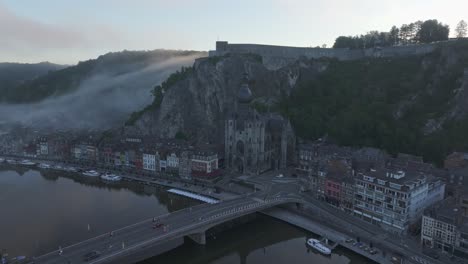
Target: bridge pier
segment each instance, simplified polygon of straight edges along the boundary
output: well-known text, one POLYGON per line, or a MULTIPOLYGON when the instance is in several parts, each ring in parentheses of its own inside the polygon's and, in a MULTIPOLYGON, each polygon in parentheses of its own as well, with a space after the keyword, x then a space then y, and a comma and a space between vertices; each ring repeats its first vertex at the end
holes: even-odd
POLYGON ((206 243, 206 233, 204 232, 200 232, 202 233, 197 233, 188 235, 188 237, 194 241, 196 243, 201 245, 205 245, 206 243))

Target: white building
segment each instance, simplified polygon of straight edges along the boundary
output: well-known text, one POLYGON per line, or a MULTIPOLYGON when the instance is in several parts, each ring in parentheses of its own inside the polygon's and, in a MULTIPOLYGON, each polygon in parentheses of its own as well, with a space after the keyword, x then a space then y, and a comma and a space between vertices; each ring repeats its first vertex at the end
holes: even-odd
POLYGON ((171 154, 167 156, 166 161, 167 161, 166 164, 167 168, 176 169, 179 167, 179 158, 173 151, 171 154))
POLYGON ((82 154, 81 147, 77 145, 76 145, 71 148, 71 150, 72 158, 76 159, 80 159, 81 158, 83 153, 82 154))
POLYGON ((423 213, 424 209, 443 198, 444 185, 440 182, 437 184, 433 184, 428 181, 428 177, 421 173, 407 173, 403 171, 383 170, 374 170, 364 173, 358 173, 355 186, 356 190, 354 214, 363 218, 372 223, 381 224, 382 228, 395 233, 405 233, 411 224, 417 223, 423 213))
POLYGON ((40 155, 45 156, 46 156, 50 153, 49 152, 48 142, 41 142, 39 143, 40 151, 40 155))
POLYGON ((468 209, 468 197, 459 201, 452 197, 451 197, 425 210, 421 225, 421 242, 424 246, 436 249, 468 259, 468 209))
POLYGON ((145 153, 143 155, 143 169, 145 170, 152 171, 156 171, 156 156, 155 154, 145 153))

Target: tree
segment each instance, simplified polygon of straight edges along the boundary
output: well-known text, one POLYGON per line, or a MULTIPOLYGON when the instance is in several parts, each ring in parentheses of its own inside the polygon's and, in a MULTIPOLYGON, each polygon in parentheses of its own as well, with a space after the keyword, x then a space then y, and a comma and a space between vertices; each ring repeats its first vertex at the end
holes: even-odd
POLYGON ((444 25, 436 20, 436 19, 432 20, 427 20, 422 23, 419 32, 417 33, 418 39, 419 42, 424 43, 430 43, 435 41, 439 41, 448 40, 448 38, 450 30, 448 25, 444 25))
POLYGON ((393 26, 390 31, 389 34, 389 40, 392 45, 395 45, 399 43, 400 37, 399 39, 399 35, 400 29, 395 26, 393 26))
POLYGON ((408 39, 410 35, 410 30, 411 30, 409 25, 407 24, 403 24, 400 29, 399 31, 400 35, 400 38, 404 44, 406 44, 408 43, 408 39))
POLYGON ((455 30, 457 39, 458 38, 465 38, 467 35, 467 30, 468 26, 467 23, 463 20, 461 20, 457 25, 456 29, 455 30))
POLYGON ((354 48, 354 41, 352 37, 344 36, 339 36, 335 41, 333 48, 354 48))

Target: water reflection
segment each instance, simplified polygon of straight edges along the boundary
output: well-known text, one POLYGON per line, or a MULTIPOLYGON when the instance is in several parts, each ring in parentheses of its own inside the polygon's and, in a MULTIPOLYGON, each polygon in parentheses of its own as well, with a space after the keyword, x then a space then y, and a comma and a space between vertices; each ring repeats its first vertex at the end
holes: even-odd
MULTIPOLYGON (((90 179, 77 174, 67 174, 62 172, 48 171, 41 172, 25 168, 15 168, 7 167, 0 170, 0 249, 5 249, 12 255, 22 255, 33 256, 54 250, 60 246, 64 246, 152 217, 198 204, 197 202, 182 198, 169 193, 161 188, 123 182, 110 184, 103 183, 98 179, 90 179)), ((207 245, 201 246, 187 240, 183 246, 160 256, 148 260, 142 263, 210 263, 214 264, 247 263, 319 263, 332 264, 351 263, 371 263, 370 261, 351 252, 337 248, 331 257, 327 257, 307 248, 305 242, 312 234, 265 216, 259 215, 256 220, 223 232, 209 235, 207 245)))
POLYGON ((96 179, 91 181, 77 174, 60 176, 60 172, 49 172, 41 173, 35 170, 20 168, 14 171, 9 168, 3 168, 0 172, 0 249, 5 249, 12 255, 21 255, 34 256, 56 249, 60 246, 64 246, 152 217, 197 204, 197 202, 169 194, 164 189, 133 184, 121 183, 107 185, 96 179))
POLYGON ((203 246, 198 245, 187 239, 182 247, 145 261, 140 264, 164 263, 217 264, 233 264, 282 263, 286 264, 297 263, 338 264, 353 263, 357 264, 373 262, 339 247, 334 250, 332 256, 325 256, 311 249, 306 246, 306 238, 314 237, 314 235, 303 230, 265 216, 259 215, 256 220, 244 225, 236 227, 218 234, 213 237, 209 237, 207 245, 203 246))

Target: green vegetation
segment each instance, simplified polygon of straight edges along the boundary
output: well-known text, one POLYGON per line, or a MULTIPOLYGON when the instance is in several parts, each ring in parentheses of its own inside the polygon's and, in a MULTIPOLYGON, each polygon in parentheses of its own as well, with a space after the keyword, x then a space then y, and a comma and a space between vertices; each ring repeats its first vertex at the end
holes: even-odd
POLYGON ((423 128, 428 120, 440 117, 452 106, 448 104, 455 89, 460 87, 459 79, 463 73, 463 69, 468 66, 468 42, 459 42, 453 45, 452 50, 457 54, 458 62, 450 65, 448 69, 442 69, 448 60, 441 49, 426 57, 418 57, 367 59, 352 61, 341 61, 331 60, 328 69, 315 80, 302 85, 295 90, 290 97, 284 97, 278 106, 282 113, 290 118, 299 136, 309 139, 316 139, 327 134, 341 145, 372 146, 385 149, 391 153, 403 152, 421 155, 430 161, 440 163, 447 153, 457 149, 468 149, 468 137, 464 136, 468 131, 468 123, 454 120, 447 121, 442 129, 432 134, 424 135, 423 128), (422 68, 423 60, 430 63, 422 68), (443 74, 437 75, 441 70, 443 74))
POLYGON ((178 131, 175 136, 175 139, 186 140, 188 140, 188 136, 184 133, 182 131, 178 131))
POLYGON ((268 110, 268 106, 265 104, 261 102, 255 101, 254 100, 251 104, 252 107, 260 113, 266 113, 268 110))
POLYGON ((434 19, 435 20, 418 21, 408 24, 404 24, 399 28, 395 26, 392 27, 389 32, 385 32, 371 31, 364 35, 356 36, 339 36, 335 41, 333 48, 344 48, 357 49, 380 46, 381 47, 402 44, 429 43, 437 41, 441 41, 448 40, 450 30, 448 25, 443 24, 434 19))
POLYGON ((153 96, 153 102, 140 111, 133 112, 125 123, 126 126, 130 126, 135 124, 135 122, 143 116, 143 114, 149 111, 155 110, 159 108, 162 102, 165 91, 166 92, 176 83, 187 78, 189 74, 193 72, 193 67, 182 67, 180 71, 177 71, 169 76, 161 85, 157 85, 150 91, 153 96))

